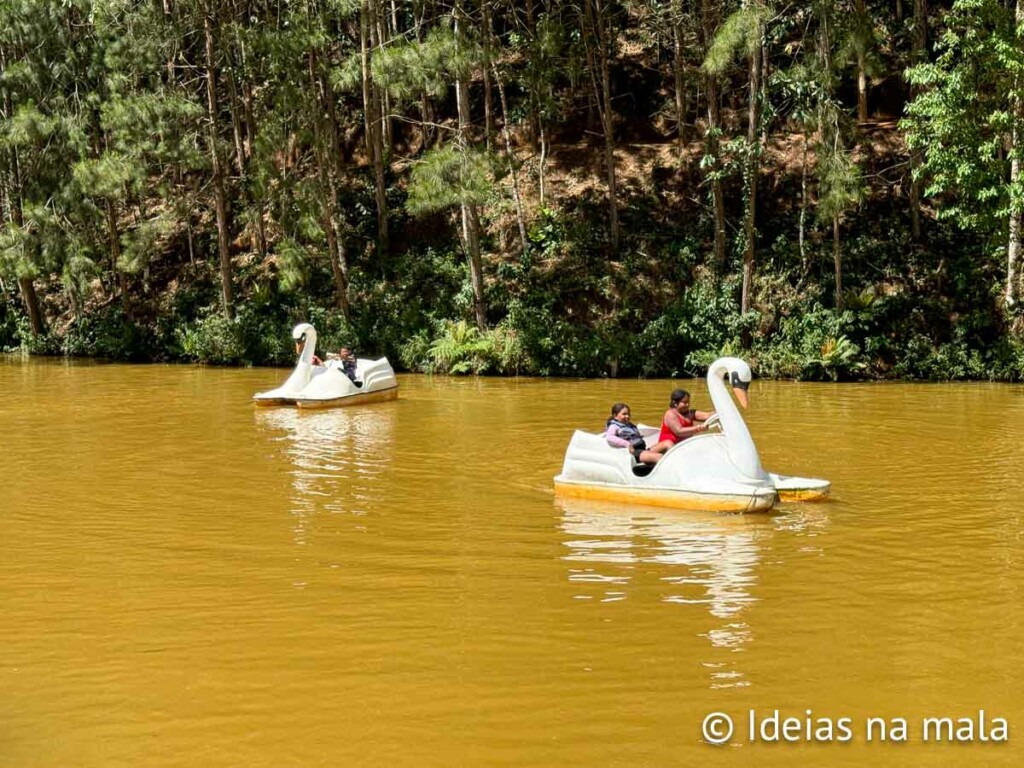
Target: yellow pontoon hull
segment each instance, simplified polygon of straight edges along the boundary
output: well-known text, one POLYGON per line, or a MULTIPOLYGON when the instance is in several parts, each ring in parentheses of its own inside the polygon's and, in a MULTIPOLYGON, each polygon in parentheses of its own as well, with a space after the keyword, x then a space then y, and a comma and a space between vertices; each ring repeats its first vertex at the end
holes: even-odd
POLYGON ((762 512, 772 509, 777 496, 773 490, 755 489, 749 493, 735 494, 701 493, 696 491, 661 488, 573 482, 555 478, 554 484, 556 496, 603 501, 610 501, 695 511, 740 512, 762 512))
POLYGON ((398 387, 392 387, 387 389, 366 393, 353 394, 331 399, 320 400, 296 399, 295 403, 301 410, 321 409, 383 402, 398 399, 398 387))
POLYGON ((829 495, 829 489, 822 490, 810 489, 805 490, 777 490, 779 501, 783 503, 824 501, 828 499, 829 495))

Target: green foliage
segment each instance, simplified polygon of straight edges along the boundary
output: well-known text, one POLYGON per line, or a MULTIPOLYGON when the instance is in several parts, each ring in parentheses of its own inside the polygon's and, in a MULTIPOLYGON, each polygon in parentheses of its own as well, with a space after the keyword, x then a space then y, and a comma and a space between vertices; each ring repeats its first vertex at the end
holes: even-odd
POLYGON ((427 153, 413 168, 410 180, 406 207, 412 214, 422 214, 446 209, 461 204, 479 205, 486 201, 491 190, 490 167, 487 158, 480 152, 450 144, 427 153))
POLYGON ((174 229, 175 221, 169 214, 163 213, 139 222, 136 226, 123 233, 121 237, 122 251, 116 267, 128 274, 139 274, 148 266, 153 258, 163 250, 164 243, 174 229))
POLYGON ((833 217, 841 218, 853 207, 857 206, 863 201, 865 194, 862 172, 854 160, 852 152, 844 151, 840 148, 833 149, 819 152, 818 163, 819 187, 817 213, 820 220, 830 223, 833 217))
POLYGON ((280 240, 276 247, 278 278, 282 288, 288 291, 294 291, 305 285, 308 280, 308 267, 309 255, 306 249, 293 238, 285 237, 280 240))
POLYGON ((159 349, 150 328, 130 317, 121 305, 109 305, 101 310, 89 314, 73 324, 63 335, 61 353, 70 356, 99 358, 116 361, 146 362, 159 358, 159 349))
POLYGON ((704 69, 715 76, 725 72, 738 52, 749 56, 761 43, 761 34, 768 16, 768 7, 758 2, 753 2, 733 12, 717 30, 705 58, 703 65, 704 69))
POLYGON ((61 275, 61 282, 70 295, 75 297, 76 302, 81 302, 83 297, 87 295, 89 282, 100 271, 87 249, 81 247, 81 243, 73 241, 69 244, 61 275))
POLYGON ((808 312, 781 318, 777 335, 759 338, 754 346, 756 367, 760 374, 772 377, 819 380, 824 379, 836 380, 856 377, 865 367, 859 357, 860 349, 843 331, 853 322, 853 312, 838 313, 819 305, 808 312))
POLYGON ((100 158, 87 158, 76 163, 72 170, 74 180, 80 189, 87 193, 113 199, 122 197, 128 184, 136 178, 139 168, 131 163, 128 157, 105 152, 100 158))
POLYGON ((508 323, 517 331, 525 359, 530 361, 529 372, 546 375, 593 376, 606 374, 609 360, 615 352, 615 345, 607 336, 608 330, 615 330, 606 326, 603 333, 558 315, 552 308, 530 307, 516 301, 509 309, 508 323))
POLYGON ((431 341, 425 328, 418 331, 401 346, 399 352, 399 360, 406 369, 425 372, 431 370, 430 354, 431 350, 431 341))
POLYGON ((474 326, 461 320, 457 322, 448 322, 444 324, 441 336, 431 342, 429 354, 433 369, 442 373, 461 374, 472 373, 477 374, 485 372, 491 364, 490 356, 492 345, 489 339, 474 326))
POLYGON ((529 368, 530 362, 522 343, 518 332, 508 324, 502 324, 488 332, 496 369, 500 373, 507 375, 517 375, 529 368))
POLYGON ((859 347, 843 334, 838 337, 827 337, 820 347, 820 356, 816 359, 811 361, 811 366, 819 366, 833 381, 837 381, 841 375, 865 368, 865 364, 858 361, 859 347))
POLYGON ((208 308, 206 315, 175 329, 175 339, 185 360, 218 365, 248 365, 273 363, 280 364, 290 362, 294 356, 290 331, 292 326, 284 327, 264 313, 256 312, 250 304, 242 307, 234 319, 225 318, 215 305, 208 308))
POLYGON ((33 244, 25 229, 16 226, 13 222, 9 222, 4 228, 0 229, 0 276, 14 281, 24 277, 29 278, 35 278, 39 273, 39 267, 32 257, 31 249, 33 244))
POLYGON ((27 320, 17 308, 12 299, 0 294, 0 352, 10 352, 20 348, 22 336, 21 328, 27 325, 27 320))
POLYGON ((441 324, 440 334, 424 349, 425 335, 417 335, 403 348, 402 359, 411 366, 418 361, 423 370, 449 374, 483 374, 491 371, 508 375, 518 373, 525 365, 525 354, 516 331, 506 325, 484 332, 462 320, 456 322, 446 321, 441 324))
POLYGON ((442 96, 450 84, 458 77, 465 77, 483 61, 481 47, 464 38, 459 40, 449 26, 437 26, 428 32, 423 42, 403 41, 376 50, 372 59, 371 68, 373 80, 399 100, 408 100, 426 92, 434 96, 442 96))
POLYGON ((817 124, 820 114, 820 105, 831 100, 829 89, 829 74, 824 73, 817 64, 813 65, 803 62, 797 62, 789 68, 770 73, 770 86, 776 95, 777 103, 776 112, 796 120, 803 129, 809 131, 817 124))
POLYGON ((318 349, 324 353, 329 352, 337 352, 343 346, 362 350, 362 344, 355 328, 345 319, 343 314, 338 309, 311 306, 299 320, 309 322, 317 329, 318 337, 318 349))
POLYGON ((226 318, 220 313, 216 312, 178 331, 178 340, 184 356, 188 359, 199 362, 218 364, 238 364, 244 360, 244 352, 238 323, 226 318))
POLYGON ((846 309, 856 313, 861 312, 869 312, 875 307, 878 297, 876 290, 874 286, 867 286, 859 291, 849 289, 844 292, 844 306, 846 309))
MULTIPOLYGON (((907 71, 908 80, 922 91, 907 108, 907 117, 902 123, 910 147, 924 151, 923 174, 928 178, 927 195, 943 195, 943 205, 938 212, 939 217, 952 219, 965 229, 991 233, 1003 232, 1009 212, 1024 210, 1024 175, 1011 185, 1008 172, 1010 157, 1005 151, 1006 139, 1016 125, 1018 138, 1024 130, 1020 117, 1016 117, 1012 106, 1024 98, 1024 45, 1020 44, 1024 31, 1016 28, 1012 8, 995 0, 957 0, 945 19, 946 29, 937 44, 938 56, 933 62, 920 64, 907 71)), ((1011 151, 1019 156, 1024 152, 1019 139, 1011 151)))
POLYGON ((694 4, 611 4, 602 15, 614 53, 610 73, 619 161, 641 159, 634 147, 671 138, 653 115, 675 87, 666 19, 680 25, 688 120, 707 113, 706 89, 693 87, 704 22, 724 17, 705 56, 704 71, 716 73, 725 108, 716 155, 699 160, 695 143, 645 177, 634 162, 621 164, 622 246, 614 253, 606 236, 603 161, 592 145, 594 28, 578 5, 550 3, 528 23, 516 4, 491 4, 493 38, 484 39, 480 4, 462 5, 457 37, 448 10, 397 4, 386 26, 397 34, 370 44, 370 78, 387 95, 388 127, 384 187, 391 246, 378 249, 376 179, 366 151, 359 10, 355 0, 276 4, 254 1, 237 14, 224 4, 211 6, 219 96, 212 122, 206 114, 203 8, 191 1, 169 4, 89 0, 0 0, 0 199, 0 347, 128 360, 190 360, 223 364, 292 363, 291 326, 313 321, 325 349, 345 344, 418 370, 565 375, 661 375, 698 373, 720 353, 748 356, 761 375, 830 380, 879 377, 1020 379, 1022 352, 1011 318, 996 311, 1009 214, 1021 207, 1024 193, 1009 177, 1024 54, 1008 2, 955 0, 927 17, 937 57, 909 72, 918 95, 906 119, 933 197, 924 207, 928 248, 910 242, 905 219, 907 159, 896 136, 854 131, 848 117, 854 62, 864 59, 877 84, 912 58, 909 18, 898 24, 891 6, 867 5, 868 16, 831 2, 783 5, 757 0, 707 6, 708 18, 694 4), (520 254, 510 209, 488 157, 446 138, 458 111, 450 92, 456 77, 468 84, 481 144, 484 41, 505 91, 526 208, 529 246, 520 254), (739 315, 739 207, 749 193, 756 154, 737 128, 750 94, 745 71, 731 63, 765 44, 762 127, 800 132, 771 134, 762 169, 753 311, 739 315), (472 291, 449 211, 465 202, 479 207, 492 331, 469 326, 472 291), (224 163, 237 318, 220 317, 215 213, 209 146, 211 135, 224 163), (324 229, 329 215, 338 226, 349 265, 351 320, 337 311, 324 229), (719 265, 711 255, 710 181, 724 187, 732 258, 719 265), (834 216, 846 219, 842 256, 846 312, 823 306, 833 284, 828 229, 834 216), (18 278, 33 279, 51 331, 33 338, 18 293, 18 278), (818 137, 808 195, 803 195, 792 160, 810 136, 818 137), (545 208, 535 200, 540 140, 548 152, 545 208), (804 242, 796 248, 797 199, 802 211, 816 202, 816 220, 798 219, 804 242), (962 234, 929 217, 932 210, 963 225, 962 234), (115 289, 127 274, 130 301, 115 289), (114 264, 111 236, 122 246, 114 264))
POLYGON ((738 281, 734 279, 720 280, 710 271, 702 270, 691 284, 685 287, 681 296, 647 324, 637 335, 630 338, 629 345, 632 349, 630 358, 645 375, 695 375, 703 369, 737 338, 742 321, 737 301, 738 281))

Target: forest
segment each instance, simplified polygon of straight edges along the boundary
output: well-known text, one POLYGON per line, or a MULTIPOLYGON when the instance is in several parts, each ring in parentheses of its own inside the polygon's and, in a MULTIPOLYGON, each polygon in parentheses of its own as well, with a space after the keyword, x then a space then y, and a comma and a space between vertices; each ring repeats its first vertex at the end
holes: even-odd
POLYGON ((555 376, 696 376, 722 352, 744 356, 759 376, 816 380, 896 379, 1021 381, 1024 362, 1021 255, 1024 190, 1024 0, 0 0, 0 351, 119 360, 279 366, 294 361, 291 326, 309 320, 328 349, 346 345, 410 371, 555 376))

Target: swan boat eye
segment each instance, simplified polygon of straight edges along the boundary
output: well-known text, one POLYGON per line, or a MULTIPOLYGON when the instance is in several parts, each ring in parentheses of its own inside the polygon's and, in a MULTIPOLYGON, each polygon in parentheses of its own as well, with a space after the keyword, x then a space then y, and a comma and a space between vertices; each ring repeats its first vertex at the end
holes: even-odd
POLYGON ((731 386, 746 391, 749 389, 750 382, 741 380, 738 372, 733 371, 731 374, 731 386))

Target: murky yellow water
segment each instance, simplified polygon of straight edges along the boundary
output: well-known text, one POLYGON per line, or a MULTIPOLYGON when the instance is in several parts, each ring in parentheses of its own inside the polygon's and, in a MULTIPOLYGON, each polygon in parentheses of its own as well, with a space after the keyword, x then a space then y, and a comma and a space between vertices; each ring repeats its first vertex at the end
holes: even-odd
MULTIPOLYGON (((248 397, 281 381, 285 371, 91 365, 0 361, 0 766, 466 766, 873 765, 1018 765, 1024 753, 1024 602, 1021 473, 1024 466, 1024 388, 1013 386, 754 383, 748 421, 767 469, 831 478, 835 497, 827 504, 781 506, 770 516, 723 516, 555 501, 551 486, 573 427, 600 427, 612 400, 626 400, 641 420, 656 421, 673 384, 665 381, 515 381, 401 377, 398 402, 318 413, 254 410, 248 397), (851 743, 750 743, 747 721, 751 708, 758 716, 851 718, 851 743), (1009 742, 951 745, 921 742, 924 716, 979 717, 1009 721, 1009 742), (867 716, 908 719, 907 743, 865 743, 867 716), (714 748, 703 741, 700 723, 715 710, 737 719, 733 745, 714 748)), ((708 404, 704 382, 687 383, 698 408, 708 404)))

